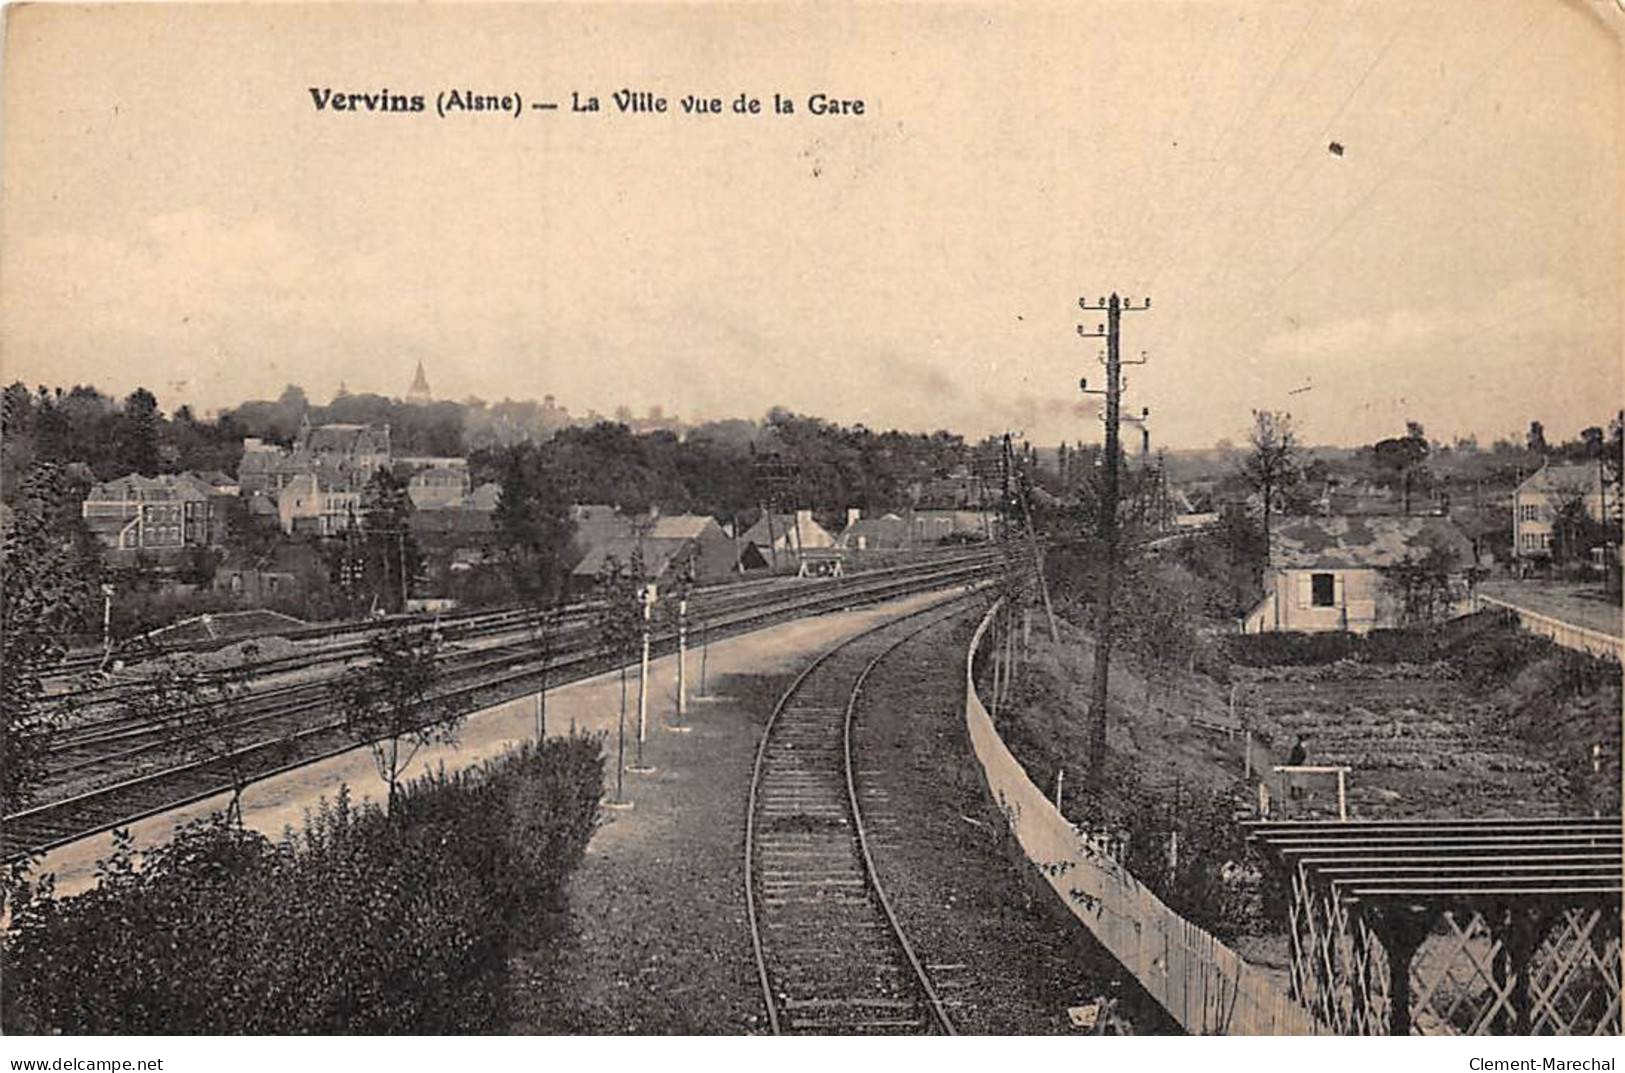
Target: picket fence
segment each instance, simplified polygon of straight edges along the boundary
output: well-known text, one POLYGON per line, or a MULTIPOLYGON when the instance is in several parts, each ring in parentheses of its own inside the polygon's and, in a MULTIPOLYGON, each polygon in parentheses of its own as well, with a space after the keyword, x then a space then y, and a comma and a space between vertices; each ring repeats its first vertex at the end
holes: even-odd
POLYGON ((1263 1035, 1310 1035, 1327 1031, 1286 990, 1284 981, 1249 963, 1210 934, 1173 912, 1114 860, 1102 843, 1074 827, 1036 786, 996 732, 993 722, 977 692, 973 668, 984 637, 1003 603, 1001 599, 984 617, 970 643, 966 666, 966 717, 969 736, 988 788, 1026 857, 1069 909, 1187 1032, 1198 1034, 1263 1035))

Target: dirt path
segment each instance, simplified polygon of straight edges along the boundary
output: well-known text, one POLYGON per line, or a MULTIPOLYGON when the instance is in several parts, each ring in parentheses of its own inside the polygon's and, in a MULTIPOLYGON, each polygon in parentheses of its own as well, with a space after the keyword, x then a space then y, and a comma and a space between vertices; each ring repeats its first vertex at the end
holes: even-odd
POLYGON ((1530 581, 1487 581, 1481 584, 1481 591, 1486 595, 1539 614, 1555 618, 1561 621, 1618 637, 1625 635, 1625 627, 1620 606, 1604 597, 1597 586, 1584 586, 1570 583, 1530 581))

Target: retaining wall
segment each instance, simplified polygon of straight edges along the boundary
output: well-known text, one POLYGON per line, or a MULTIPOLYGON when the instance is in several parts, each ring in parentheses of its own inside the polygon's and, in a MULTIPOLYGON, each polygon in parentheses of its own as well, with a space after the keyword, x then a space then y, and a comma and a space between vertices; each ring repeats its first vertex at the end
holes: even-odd
POLYGON ((1210 934, 1173 912, 1108 855, 1104 847, 1073 827, 1029 777, 997 733, 976 689, 973 666, 984 636, 1002 605, 1002 600, 985 615, 970 643, 966 665, 966 717, 969 736, 989 792, 1000 808, 1025 857, 1070 911, 1185 1029, 1194 1034, 1289 1035, 1317 1034, 1324 1031, 1305 1008, 1289 997, 1279 979, 1250 964, 1210 934))
POLYGON ((1487 607, 1511 612, 1516 615, 1522 628, 1527 631, 1547 638, 1560 646, 1604 658, 1625 662, 1625 639, 1595 630, 1565 622, 1490 596, 1474 594, 1475 610, 1482 610, 1487 607))

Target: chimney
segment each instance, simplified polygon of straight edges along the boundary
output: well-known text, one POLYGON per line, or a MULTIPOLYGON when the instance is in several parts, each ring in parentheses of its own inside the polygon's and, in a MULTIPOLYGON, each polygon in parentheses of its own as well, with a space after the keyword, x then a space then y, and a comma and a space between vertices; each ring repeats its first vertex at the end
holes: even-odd
POLYGON ((798 534, 812 527, 812 509, 797 509, 796 514, 796 527, 798 534))
POLYGON ((849 528, 855 524, 861 517, 861 509, 854 507, 848 507, 846 514, 846 526, 849 528))

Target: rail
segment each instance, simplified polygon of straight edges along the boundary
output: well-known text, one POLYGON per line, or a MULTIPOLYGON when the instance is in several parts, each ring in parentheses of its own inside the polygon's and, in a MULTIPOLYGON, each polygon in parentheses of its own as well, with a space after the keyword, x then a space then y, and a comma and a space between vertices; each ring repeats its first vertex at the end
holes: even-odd
MULTIPOLYGON (((19 810, 0 820, 0 859, 49 850, 82 838, 232 789, 225 756, 186 759, 178 764, 19 810)), ((982 555, 913 570, 877 572, 853 584, 766 593, 757 601, 731 606, 711 620, 712 636, 721 638, 784 620, 976 580, 997 562, 982 555)), ((456 683, 438 699, 460 701, 464 712, 476 711, 531 691, 545 673, 555 686, 561 679, 575 680, 618 666, 595 643, 572 651, 504 656, 473 681, 456 683)), ((311 723, 278 730, 264 740, 233 750, 233 755, 254 760, 249 783, 286 772, 366 744, 352 735, 342 720, 325 717, 311 723)), ((657 653, 676 643, 672 630, 655 637, 657 653)), ((298 710, 322 710, 326 696, 320 692, 298 710)))
POLYGON ((1113 859, 1108 847, 1073 826, 1028 776, 999 735, 977 692, 974 669, 984 636, 1004 604, 1001 599, 988 611, 974 634, 967 653, 965 714, 969 736, 989 793, 1000 808, 1024 855, 1070 911, 1187 1031, 1196 1034, 1307 1035, 1325 1032, 1308 1010, 1289 996, 1282 980, 1249 963, 1210 934, 1172 911, 1113 859))
POLYGON ((965 613, 964 600, 981 598, 979 585, 968 592, 874 625, 840 641, 804 667, 779 698, 759 739, 747 803, 744 856, 747 920, 770 1029, 776 1035, 791 1032, 956 1032, 942 1001, 896 915, 877 872, 855 776, 852 734, 854 717, 865 683, 883 660, 926 629, 965 613), (844 704, 833 706, 832 685, 847 695, 844 704))

